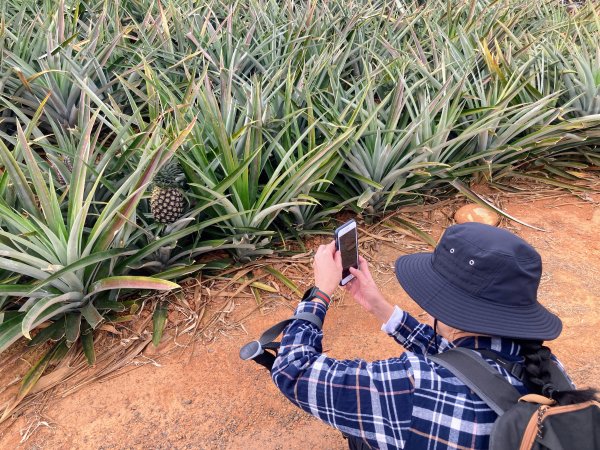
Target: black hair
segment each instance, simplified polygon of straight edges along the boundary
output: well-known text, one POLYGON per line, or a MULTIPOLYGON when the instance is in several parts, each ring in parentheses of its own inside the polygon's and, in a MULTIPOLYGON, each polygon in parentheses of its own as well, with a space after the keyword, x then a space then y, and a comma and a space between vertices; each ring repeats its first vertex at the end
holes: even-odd
POLYGON ((521 346, 521 356, 525 357, 524 364, 524 383, 531 393, 536 393, 556 400, 559 405, 568 405, 593 400, 598 400, 598 390, 593 388, 585 389, 559 390, 554 386, 549 367, 551 363, 551 351, 548 347, 543 345, 543 341, 525 340, 520 340, 516 342, 521 346))

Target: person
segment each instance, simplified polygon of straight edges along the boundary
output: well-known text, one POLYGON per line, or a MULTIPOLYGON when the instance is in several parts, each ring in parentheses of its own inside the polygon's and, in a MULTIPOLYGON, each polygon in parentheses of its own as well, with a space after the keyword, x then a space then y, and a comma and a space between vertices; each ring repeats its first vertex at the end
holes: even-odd
MULTIPOLYGON (((342 432, 352 449, 483 449, 488 448, 491 429, 498 416, 480 398, 446 369, 429 360, 429 356, 458 346, 479 351, 488 363, 523 394, 538 393, 566 403, 581 401, 593 395, 592 391, 559 391, 553 386, 548 367, 553 354, 542 342, 558 338, 562 328, 561 320, 538 302, 537 295, 542 269, 541 257, 531 245, 508 231, 479 223, 453 225, 447 229, 433 252, 402 256, 395 263, 396 276, 403 289, 429 316, 429 323, 419 323, 413 316, 388 302, 373 280, 367 261, 359 256, 359 270, 350 269, 354 278, 345 288, 364 309, 379 319, 383 330, 407 350, 398 357, 373 362, 333 359, 322 353, 322 331, 312 323, 300 319, 292 321, 284 331, 280 349, 271 371, 273 382, 292 403, 342 432)), ((314 314, 324 321, 330 299, 338 286, 342 272, 341 256, 332 242, 317 249, 313 263, 315 286, 297 307, 296 314, 306 312, 314 314)))

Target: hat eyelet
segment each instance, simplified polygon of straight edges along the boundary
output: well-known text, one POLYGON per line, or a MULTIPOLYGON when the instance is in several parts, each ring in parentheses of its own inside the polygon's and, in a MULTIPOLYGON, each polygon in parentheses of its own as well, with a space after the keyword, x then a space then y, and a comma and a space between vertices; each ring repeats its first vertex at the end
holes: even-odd
POLYGON ((454 247, 453 249, 452 247, 449 251, 450 253, 454 253, 455 251, 454 247))
POLYGON ((469 263, 469 265, 473 266, 475 262, 473 261, 475 260, 470 260, 469 263))

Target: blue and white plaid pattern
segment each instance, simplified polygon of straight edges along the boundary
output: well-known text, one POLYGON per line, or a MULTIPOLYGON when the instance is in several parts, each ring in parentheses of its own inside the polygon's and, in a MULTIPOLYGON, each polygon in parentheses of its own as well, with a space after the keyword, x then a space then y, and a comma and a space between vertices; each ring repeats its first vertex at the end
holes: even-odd
MULTIPOLYGON (((408 351, 396 358, 372 362, 361 360, 335 360, 322 353, 322 332, 306 321, 296 320, 285 329, 279 353, 272 370, 272 378, 282 393, 296 405, 347 435, 358 437, 373 448, 386 449, 488 449, 491 429, 497 415, 476 395, 446 369, 428 360, 425 355, 434 351, 432 327, 420 323, 406 312, 397 309, 384 329, 408 351)), ((508 361, 520 361, 519 346, 509 339, 500 338, 466 337, 452 343, 438 336, 437 343, 440 352, 458 346, 475 349, 491 349, 508 361)), ((312 312, 324 321, 326 307, 316 302, 301 302, 295 312, 312 312)), ((521 392, 527 393, 522 383, 493 361, 486 360, 521 392)))

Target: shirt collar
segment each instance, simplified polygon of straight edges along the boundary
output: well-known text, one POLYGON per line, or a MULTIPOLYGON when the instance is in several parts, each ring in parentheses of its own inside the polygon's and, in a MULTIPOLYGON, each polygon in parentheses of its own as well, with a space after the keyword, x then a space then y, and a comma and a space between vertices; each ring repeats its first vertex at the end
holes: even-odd
POLYGON ((511 357, 516 357, 520 356, 520 347, 513 339, 508 338, 481 336, 470 336, 457 339, 452 343, 457 347, 461 347, 473 349, 486 349, 491 350, 502 356, 511 357))

